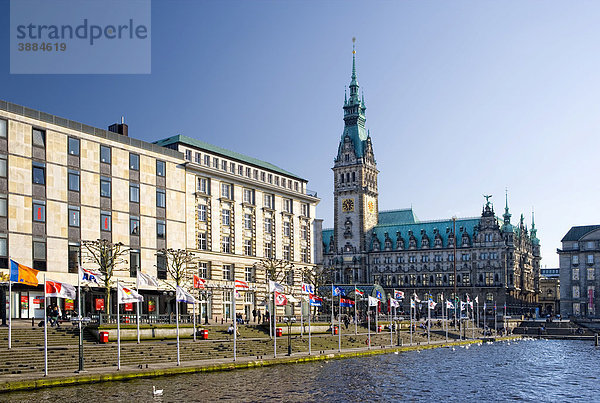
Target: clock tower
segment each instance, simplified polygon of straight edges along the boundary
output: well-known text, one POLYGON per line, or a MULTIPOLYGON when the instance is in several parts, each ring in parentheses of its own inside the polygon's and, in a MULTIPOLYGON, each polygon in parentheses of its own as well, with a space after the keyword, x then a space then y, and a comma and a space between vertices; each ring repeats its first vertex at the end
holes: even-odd
POLYGON ((359 96, 359 86, 356 73, 356 52, 353 45, 352 73, 349 88, 349 97, 345 95, 343 110, 344 114, 344 126, 333 168, 334 176, 334 245, 337 258, 336 268, 338 273, 337 280, 348 284, 367 281, 367 255, 370 232, 378 222, 378 207, 377 170, 370 136, 365 127, 365 114, 366 108, 364 98, 359 96))

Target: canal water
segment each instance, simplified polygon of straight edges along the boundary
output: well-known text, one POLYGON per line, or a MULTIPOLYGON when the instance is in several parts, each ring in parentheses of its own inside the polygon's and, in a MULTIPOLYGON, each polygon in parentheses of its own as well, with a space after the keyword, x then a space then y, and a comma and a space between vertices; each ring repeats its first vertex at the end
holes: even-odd
POLYGON ((445 348, 358 358, 206 374, 196 374, 50 389, 0 395, 1 401, 64 402, 185 402, 226 400, 235 401, 286 401, 303 402, 340 401, 344 402, 381 401, 503 401, 511 400, 528 401, 600 401, 600 348, 593 347, 593 342, 573 341, 524 340, 471 346, 467 348, 445 348), (164 390, 164 397, 152 397, 152 385, 164 390))

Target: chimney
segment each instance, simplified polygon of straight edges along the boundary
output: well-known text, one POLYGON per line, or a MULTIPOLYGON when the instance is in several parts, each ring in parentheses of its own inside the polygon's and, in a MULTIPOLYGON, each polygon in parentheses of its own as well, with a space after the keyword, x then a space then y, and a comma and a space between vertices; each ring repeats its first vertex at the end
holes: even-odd
POLYGON ((128 125, 124 123, 124 117, 121 117, 121 123, 116 123, 109 126, 108 129, 109 131, 120 134, 126 136, 128 136, 128 125))

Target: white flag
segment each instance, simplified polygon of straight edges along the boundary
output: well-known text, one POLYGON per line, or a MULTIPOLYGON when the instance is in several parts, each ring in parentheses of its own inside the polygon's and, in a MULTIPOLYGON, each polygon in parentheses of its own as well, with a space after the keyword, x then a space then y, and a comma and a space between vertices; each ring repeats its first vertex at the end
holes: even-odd
POLYGON ((118 304, 122 304, 129 303, 139 302, 143 301, 143 296, 142 296, 134 290, 130 288, 124 286, 120 283, 118 283, 118 304))
POLYGON ((76 299, 77 294, 74 286, 66 283, 63 283, 47 280, 45 285, 45 289, 46 297, 57 297, 71 299, 76 299))
POLYGON ((463 311, 465 310, 466 303, 462 301, 460 301, 460 310, 463 311))
POLYGON ((99 284, 104 281, 104 277, 100 272, 88 269, 82 268, 79 269, 79 274, 81 278, 81 281, 88 282, 93 282, 97 284, 99 284))
POLYGON ((446 301, 446 308, 449 309, 454 309, 454 304, 450 301, 446 301))
POLYGON ((278 291, 276 292, 283 293, 284 291, 284 287, 280 284, 273 281, 269 280, 269 292, 278 291))
POLYGON ((475 303, 478 304, 479 303, 478 299, 478 295, 476 298, 475 296, 475 303))
POLYGON ((432 300, 430 298, 429 303, 429 309, 435 309, 435 308, 437 304, 438 303, 436 303, 432 300))
POLYGON ((368 299, 369 307, 374 306, 378 306, 379 299, 378 301, 378 299, 371 296, 368 296, 368 299))
POLYGON ((158 281, 156 278, 150 275, 143 273, 140 271, 138 271, 138 282, 139 286, 148 286, 157 287, 159 286, 158 281))
POLYGON ((195 303, 196 299, 182 288, 178 285, 176 288, 176 299, 178 302, 195 303))
POLYGON ((390 299, 391 305, 391 307, 398 308, 400 305, 400 303, 395 299, 390 299))

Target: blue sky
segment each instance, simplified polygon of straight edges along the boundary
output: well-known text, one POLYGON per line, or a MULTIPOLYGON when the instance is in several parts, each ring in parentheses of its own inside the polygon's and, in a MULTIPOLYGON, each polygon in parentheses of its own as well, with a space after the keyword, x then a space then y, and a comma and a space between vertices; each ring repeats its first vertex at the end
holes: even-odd
POLYGON ((125 116, 132 137, 151 141, 177 134, 184 134, 260 158, 307 178, 322 199, 317 211, 327 227, 332 225, 332 165, 343 126, 342 107, 344 88, 350 81, 351 38, 356 35, 358 79, 366 99, 367 117, 379 170, 380 210, 412 206, 421 220, 479 215, 484 201, 482 194, 492 194, 498 215, 502 213, 506 186, 514 223, 522 211, 530 224, 533 207, 542 245, 543 265, 557 266, 556 248, 571 225, 600 224, 598 167, 600 82, 599 22, 600 2, 507 1, 396 1, 374 2, 330 1, 152 1, 152 75, 9 75, 8 1, 2 0, 0 10, 2 61, 0 68, 0 98, 103 128, 125 116))

